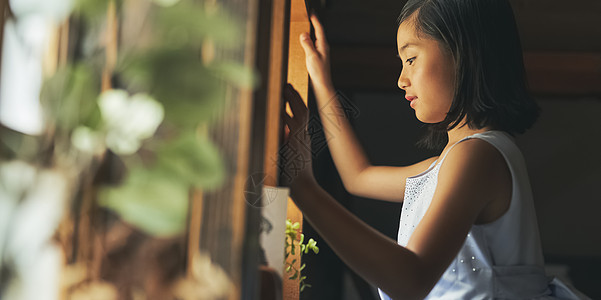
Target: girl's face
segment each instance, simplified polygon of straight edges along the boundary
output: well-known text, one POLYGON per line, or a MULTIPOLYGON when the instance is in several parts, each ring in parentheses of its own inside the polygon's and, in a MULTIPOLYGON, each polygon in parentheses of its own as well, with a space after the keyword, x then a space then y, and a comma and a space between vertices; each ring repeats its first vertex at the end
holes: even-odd
POLYGON ((435 40, 417 36, 413 23, 410 18, 399 25, 397 33, 397 41, 399 56, 402 60, 403 66, 397 85, 406 92, 406 98, 411 101, 410 106, 415 110, 417 119, 425 123, 437 123, 443 121, 450 108, 454 95, 454 87, 455 73, 453 60, 450 54, 439 47, 439 43, 435 40))

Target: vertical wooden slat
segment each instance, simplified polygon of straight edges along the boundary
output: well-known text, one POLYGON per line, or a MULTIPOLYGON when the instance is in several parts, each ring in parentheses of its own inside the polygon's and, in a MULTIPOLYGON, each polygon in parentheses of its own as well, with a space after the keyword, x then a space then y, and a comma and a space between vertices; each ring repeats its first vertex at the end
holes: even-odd
MULTIPOLYGON (((247 285, 246 281, 256 280, 256 276, 249 276, 244 273, 254 262, 246 262, 245 257, 252 257, 252 252, 246 240, 246 235, 249 228, 249 209, 245 199, 245 186, 249 174, 251 135, 254 121, 252 117, 254 103, 253 90, 249 88, 236 88, 227 86, 223 108, 210 127, 210 135, 223 154, 223 159, 227 161, 226 170, 227 177, 224 186, 214 191, 203 193, 202 211, 193 211, 192 214, 202 214, 200 237, 197 245, 201 250, 210 254, 212 260, 223 268, 230 277, 233 285, 227 299, 244 299, 243 287, 247 285)), ((241 24, 245 30, 244 34, 245 39, 238 48, 225 51, 216 47, 214 57, 217 61, 222 59, 239 63, 251 68, 254 67, 257 47, 256 34, 258 0, 202 0, 207 11, 224 9, 231 13, 233 22, 242 20, 241 24)))
POLYGON ((265 175, 265 180, 264 184, 270 186, 276 186, 278 175, 277 158, 280 141, 280 112, 282 105, 282 88, 285 80, 284 73, 287 69, 288 32, 287 32, 289 16, 287 10, 290 2, 283 0, 275 0, 272 8, 271 37, 271 46, 269 68, 269 74, 267 92, 267 101, 265 147, 264 170, 265 175))
POLYGON ((306 68, 304 51, 301 46, 299 40, 299 35, 304 32, 310 32, 310 24, 307 13, 305 4, 305 0, 291 0, 290 20, 289 41, 288 68, 288 72, 287 74, 288 82, 293 84, 305 101, 307 99, 309 79, 306 68))
POLYGON ((2 67, 2 56, 3 42, 4 24, 6 20, 8 13, 8 0, 0 0, 0 71, 2 67))
POLYGON ((48 30, 49 32, 48 45, 44 57, 42 65, 43 75, 45 77, 49 77, 56 73, 58 68, 67 64, 69 33, 69 19, 67 19, 57 25, 53 22, 48 30))
POLYGON ((241 136, 238 142, 238 151, 239 163, 238 171, 234 179, 234 201, 232 209, 232 247, 233 251, 231 251, 232 260, 238 268, 238 277, 235 279, 237 283, 235 291, 230 294, 229 300, 237 300, 241 299, 241 287, 243 278, 241 277, 242 267, 242 256, 241 252, 243 248, 244 236, 246 221, 246 216, 247 204, 244 197, 245 186, 248 173, 248 157, 247 155, 250 142, 250 134, 247 132, 250 127, 251 119, 250 115, 252 102, 251 91, 246 91, 245 95, 241 96, 239 122, 241 136))
MULTIPOLYGON (((304 51, 299 42, 299 34, 310 31, 310 23, 308 17, 304 0, 292 0, 290 14, 289 44, 288 61, 288 75, 287 73, 288 82, 292 84, 306 102, 307 101, 309 77, 306 68, 304 51)), ((284 299, 287 300, 299 299, 299 287, 298 280, 289 280, 285 275, 284 284, 284 299)), ((302 214, 291 199, 289 197, 288 206, 287 218, 293 222, 299 222, 301 225, 300 229, 302 232, 302 214)), ((300 255, 300 251, 296 251, 296 255, 289 255, 289 262, 296 258, 297 268, 300 268, 301 262, 300 255)))
MULTIPOLYGON (((235 251, 231 252, 231 259, 238 268, 238 275, 236 289, 229 297, 230 300, 238 300, 243 298, 242 291, 242 282, 243 262, 244 238, 245 229, 247 225, 246 215, 248 207, 245 198, 246 181, 248 177, 249 164, 250 132, 252 121, 251 116, 252 112, 253 96, 252 90, 248 89, 241 89, 239 97, 240 111, 238 115, 238 127, 239 137, 237 143, 237 151, 238 169, 234 178, 234 188, 232 212, 232 247, 235 251)), ((243 49, 243 63, 247 66, 253 66, 256 55, 256 31, 258 0, 249 0, 246 4, 246 9, 247 13, 245 21, 245 41, 243 49)))
MULTIPOLYGON (((282 88, 285 84, 287 67, 289 15, 290 0, 273 0, 271 10, 271 23, 268 30, 270 30, 268 63, 267 62, 265 127, 263 169, 263 185, 270 186, 278 186, 277 179, 279 175, 278 158, 280 143, 281 118, 280 113, 283 102, 282 99, 282 88)), ((281 292, 284 288, 280 285, 274 289, 281 292)), ((283 260, 279 267, 282 272, 284 268, 283 260)), ((269 284, 261 283, 261 287, 269 286, 269 284)), ((286 235, 281 235, 282 244, 286 235)), ((273 284, 281 284, 281 282, 270 282, 273 284)))
POLYGON ((42 72, 44 77, 49 77, 56 72, 57 67, 59 62, 58 58, 60 49, 59 50, 60 38, 60 33, 61 31, 59 26, 52 22, 48 29, 48 46, 44 54, 44 57, 42 63, 42 72))
POLYGON ((191 265, 194 261, 194 257, 198 251, 198 247, 200 239, 200 232, 202 223, 203 207, 203 195, 202 191, 193 191, 189 207, 189 218, 187 240, 187 252, 186 259, 187 263, 186 270, 186 276, 192 279, 193 275, 192 271, 193 269, 191 265))
MULTIPOLYGON (((107 225, 92 218, 98 210, 94 198, 95 191, 91 184, 84 189, 84 199, 82 200, 85 204, 82 219, 87 222, 87 226, 80 226, 80 235, 85 243, 81 243, 82 246, 91 247, 90 276, 92 280, 99 280, 104 256, 105 238, 104 228, 99 227, 107 225)), ((112 88, 111 77, 117 60, 118 38, 118 24, 116 0, 111 0, 108 4, 106 20, 107 26, 104 37, 106 42, 105 51, 105 57, 106 59, 102 75, 101 90, 105 91, 112 88)), ((84 256, 90 255, 90 250, 84 248, 85 251, 84 256)))
POLYGON ((111 89, 111 76, 117 61, 118 33, 118 23, 116 5, 115 0, 111 0, 108 5, 107 16, 107 23, 106 34, 105 38, 106 44, 105 50, 106 60, 102 76, 102 91, 106 90, 111 89))
POLYGON ((60 33, 58 57, 58 65, 61 66, 66 65, 68 61, 69 47, 69 36, 70 30, 69 32, 70 24, 69 19, 67 18, 60 28, 60 33))

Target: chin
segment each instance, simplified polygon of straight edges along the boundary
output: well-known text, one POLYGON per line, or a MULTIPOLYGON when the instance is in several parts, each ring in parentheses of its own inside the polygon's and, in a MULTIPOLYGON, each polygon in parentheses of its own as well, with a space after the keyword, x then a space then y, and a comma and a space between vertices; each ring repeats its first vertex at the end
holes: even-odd
POLYGON ((416 113, 416 117, 420 122, 428 124, 432 124, 439 123, 445 120, 443 119, 445 118, 435 118, 428 116, 423 116, 419 114, 416 113))

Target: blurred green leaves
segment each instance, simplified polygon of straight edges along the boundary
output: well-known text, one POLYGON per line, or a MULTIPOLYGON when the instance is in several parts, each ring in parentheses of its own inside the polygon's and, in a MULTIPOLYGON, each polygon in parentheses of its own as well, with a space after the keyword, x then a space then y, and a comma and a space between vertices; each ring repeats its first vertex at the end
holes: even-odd
POLYGON ((236 63, 228 62, 224 62, 222 63, 213 65, 210 68, 218 77, 230 83, 240 87, 253 88, 257 86, 259 82, 258 83, 259 76, 252 71, 248 68, 242 65, 236 63))
POLYGON ((82 63, 68 65, 58 70, 55 75, 46 81, 42 88, 41 95, 41 99, 47 119, 55 121, 59 130, 70 131, 81 125, 95 129, 100 125, 100 114, 96 99, 100 91, 100 76, 94 73, 94 69, 82 63))
MULTIPOLYGON (((88 20, 93 19, 105 17, 108 5, 111 0, 75 0, 75 6, 74 10, 88 20)), ((119 4, 123 1, 117 1, 119 4)))
POLYGON ((167 120, 177 126, 182 126, 188 128, 196 126, 201 122, 206 121, 215 114, 224 102, 224 86, 200 61, 197 50, 191 49, 153 49, 145 53, 137 55, 130 54, 128 59, 124 61, 121 68, 123 80, 134 90, 144 90, 155 97, 158 101, 164 104, 165 109, 165 116, 167 120))
POLYGON ((204 63, 201 58, 204 51, 212 51, 201 47, 203 41, 210 41, 213 46, 223 51, 239 46, 243 40, 242 28, 233 17, 229 15, 221 8, 208 12, 202 6, 194 5, 189 1, 181 1, 174 5, 157 10, 155 22, 151 22, 154 41, 151 48, 134 50, 120 58, 117 70, 126 85, 131 89, 147 91, 166 107, 166 119, 175 125, 191 128, 199 123, 210 121, 224 104, 226 83, 238 87, 252 88, 257 86, 259 76, 251 69, 237 62, 226 60, 216 60, 204 63))
POLYGON ((128 175, 123 184, 117 187, 105 187, 99 194, 99 204, 118 212, 123 220, 151 235, 160 236, 169 236, 179 233, 185 229, 185 222, 188 208, 189 186, 186 182, 171 176, 160 169, 147 169, 139 167, 130 170, 128 175))
POLYGON ((218 187, 225 177, 224 165, 217 148, 207 137, 199 136, 193 133, 184 133, 175 140, 170 142, 164 142, 157 152, 157 162, 148 168, 138 167, 131 169, 124 182, 119 187, 104 187, 100 194, 100 204, 109 208, 119 213, 125 221, 139 228, 149 234, 157 236, 165 236, 177 234, 184 229, 187 213, 189 194, 193 187, 201 188, 208 190, 218 187))
POLYGON ((239 21, 229 14, 221 7, 217 7, 207 10, 204 6, 196 5, 190 1, 183 1, 183 0, 174 5, 157 11, 156 24, 161 26, 155 26, 154 33, 164 42, 166 37, 176 29, 185 33, 190 39, 191 46, 199 46, 202 41, 209 39, 222 49, 232 48, 240 45, 243 38, 242 31, 243 27, 239 23, 239 21))
MULTIPOLYGON (((105 61, 105 34, 107 8, 111 2, 115 3, 118 18, 134 15, 131 10, 124 14, 122 10, 133 8, 127 0, 76 0, 74 13, 80 28, 78 57, 72 57, 68 66, 60 70, 44 84, 43 97, 48 116, 68 139, 77 150, 96 154, 102 153, 107 145, 127 166, 126 176, 120 186, 104 186, 100 188, 99 204, 117 212, 125 221, 151 235, 166 236, 180 233, 185 229, 190 191, 194 189, 210 190, 218 188, 226 180, 226 166, 218 148, 211 140, 208 134, 199 134, 198 128, 209 126, 219 118, 225 103, 227 88, 234 87, 253 89, 258 83, 258 76, 255 71, 228 57, 236 57, 245 38, 242 24, 222 7, 210 6, 191 0, 149 0, 148 13, 137 17, 144 18, 142 27, 129 32, 129 39, 119 39, 117 64, 111 76, 112 85, 118 90, 106 91, 100 97, 101 75, 105 61), (156 109, 149 109, 149 102, 158 101, 164 112, 160 119, 154 117, 156 109), (146 132, 154 133, 155 128, 157 133, 148 139, 146 132), (149 131, 142 125, 151 123, 149 131), (114 136, 120 143, 111 143, 114 136)), ((130 28, 121 28, 121 33, 130 28)))
POLYGON ((180 135, 175 141, 167 143, 160 147, 157 154, 157 166, 164 172, 191 186, 208 190, 216 188, 222 183, 225 177, 225 166, 218 149, 207 136, 199 136, 191 132, 180 135))

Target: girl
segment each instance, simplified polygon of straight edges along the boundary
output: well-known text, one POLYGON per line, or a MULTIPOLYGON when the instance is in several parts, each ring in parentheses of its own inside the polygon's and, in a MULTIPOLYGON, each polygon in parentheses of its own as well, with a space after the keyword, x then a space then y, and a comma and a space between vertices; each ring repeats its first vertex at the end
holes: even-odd
MULTIPOLYGON (((532 197, 524 160, 512 137, 529 129, 538 115, 538 107, 527 92, 520 43, 511 7, 506 0, 409 0, 401 12, 397 33, 398 54, 404 64, 397 85, 403 89, 419 121, 432 125, 424 144, 443 148, 439 156, 406 167, 388 167, 371 165, 352 131, 347 119, 331 116, 343 116, 330 76, 328 46, 323 28, 315 16, 310 16, 316 32, 315 43, 306 32, 300 37, 330 150, 345 187, 350 192, 361 196, 403 203, 397 242, 391 240, 368 226, 342 207, 316 183, 310 167, 285 170, 292 177, 284 183, 289 185, 292 197, 307 218, 344 262, 379 289, 382 299, 557 299, 579 299, 576 293, 556 279, 550 280, 546 277, 532 197)), ((290 85, 284 93, 294 116, 282 115, 291 133, 286 142, 304 159, 310 159, 309 140, 305 131, 309 113, 298 95, 290 85)))

